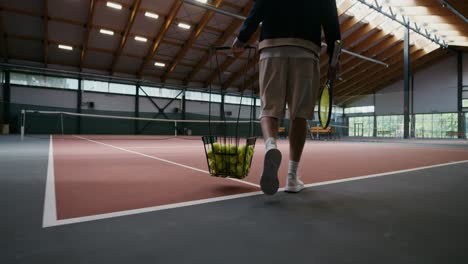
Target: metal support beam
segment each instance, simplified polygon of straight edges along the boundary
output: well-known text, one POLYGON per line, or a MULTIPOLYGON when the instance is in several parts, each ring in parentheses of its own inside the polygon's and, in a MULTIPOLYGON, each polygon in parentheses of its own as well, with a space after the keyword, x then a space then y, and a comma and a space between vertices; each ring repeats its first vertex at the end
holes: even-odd
POLYGON ((225 91, 221 90, 221 95, 220 112, 220 120, 225 120, 225 91))
POLYGON ((463 110, 463 66, 464 68, 463 61, 463 52, 459 51, 458 50, 457 59, 457 77, 458 99, 458 108, 457 106, 458 112, 458 138, 462 138, 460 139, 466 138, 466 126, 465 122, 466 122, 465 116, 463 110))
POLYGON ((445 0, 439 0, 439 2, 441 2, 443 7, 447 8, 452 12, 459 17, 466 23, 468 23, 468 19, 461 13, 455 8, 451 5, 445 0))
POLYGON ((410 36, 410 31, 409 27, 405 27, 404 43, 404 138, 407 139, 410 137, 409 128, 410 128, 409 124, 410 120, 409 107, 410 109, 410 97, 409 99, 410 91, 410 36))
POLYGON ((3 103, 4 101, 3 108, 3 113, 4 117, 3 120, 3 124, 8 125, 10 124, 10 109, 11 95, 10 78, 10 74, 9 70, 4 72, 5 79, 4 80, 5 82, 3 86, 3 103))
POLYGON ((197 1, 191 0, 184 0, 182 1, 188 4, 202 8, 221 14, 234 18, 242 20, 246 20, 246 17, 223 10, 218 8, 214 6, 209 4, 205 4, 197 1))
MULTIPOLYGON (((135 103, 134 116, 137 118, 141 117, 140 116, 140 103, 139 105, 140 98, 139 94, 140 89, 140 85, 139 84, 135 86, 136 88, 135 99, 135 103)), ((139 121, 137 120, 136 119, 134 124, 135 128, 135 134, 137 135, 139 132, 139 121)))
POLYGON ((377 131, 378 127, 377 129, 377 117, 375 109, 376 103, 376 94, 374 91, 373 96, 373 104, 374 108, 373 119, 373 137, 377 137, 378 136, 377 131))
POLYGON ((411 138, 415 138, 416 134, 415 135, 416 123, 414 109, 414 75, 411 75, 411 79, 410 94, 410 112, 411 120, 410 125, 411 123, 411 130, 410 136, 411 138))
POLYGON ((418 25, 416 23, 412 26, 409 18, 405 16, 401 16, 401 20, 391 7, 389 8, 390 12, 385 11, 382 6, 376 1, 356 0, 367 7, 372 9, 389 18, 414 32, 435 43, 439 45, 444 48, 448 48, 448 44, 439 36, 435 34, 431 35, 428 30, 424 30, 418 25))
MULTIPOLYGON (((77 100, 77 113, 82 113, 82 103, 83 89, 82 85, 83 81, 80 77, 80 79, 78 79, 78 83, 77 100)), ((82 121, 80 116, 78 116, 77 119, 77 133, 80 134, 81 134, 81 125, 82 121)))
POLYGON ((153 100, 151 96, 148 95, 144 89, 140 86, 139 88, 145 95, 156 108, 157 108, 158 112, 158 113, 155 118, 160 114, 162 114, 163 115, 165 119, 169 119, 169 118, 164 112, 164 108, 159 107, 159 105, 153 100))
POLYGON ((185 120, 186 118, 186 97, 185 90, 182 97, 182 107, 181 111, 182 115, 182 120, 185 120))
POLYGON ((45 67, 47 67, 48 61, 48 44, 49 46, 48 39, 49 32, 48 25, 49 21, 48 6, 48 0, 44 0, 44 9, 43 24, 44 36, 43 41, 44 57, 44 61, 45 67))

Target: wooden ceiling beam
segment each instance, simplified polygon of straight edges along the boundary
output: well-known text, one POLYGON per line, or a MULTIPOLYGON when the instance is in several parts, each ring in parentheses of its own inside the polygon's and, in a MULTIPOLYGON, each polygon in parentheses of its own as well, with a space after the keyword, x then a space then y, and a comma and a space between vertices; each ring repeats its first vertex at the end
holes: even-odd
POLYGON ((159 32, 155 39, 153 44, 148 54, 146 55, 144 60, 138 71, 138 76, 141 76, 143 72, 145 67, 153 58, 161 44, 174 19, 175 19, 178 13, 178 12, 183 4, 183 0, 175 0, 166 19, 159 32))
POLYGON ((127 21, 126 27, 122 36, 121 37, 120 41, 119 46, 113 57, 113 58, 110 69, 111 75, 113 75, 116 66, 126 44, 130 33, 134 23, 136 16, 141 4, 141 0, 135 0, 135 1, 132 7, 130 7, 131 11, 127 21))
MULTIPOLYGON (((161 80, 164 83, 170 74, 175 70, 177 66, 190 49, 201 34, 207 25, 215 15, 214 11, 207 10, 204 14, 194 30, 192 31, 190 36, 188 40, 184 44, 177 54, 174 60, 170 65, 164 74, 162 75, 161 80)), ((216 0, 211 4, 215 7, 219 7, 222 4, 224 0, 216 0)))
POLYGON ((91 0, 89 1, 90 3, 89 8, 88 17, 86 25, 85 24, 86 29, 84 33, 83 43, 81 52, 80 57, 80 63, 79 68, 82 69, 83 67, 86 56, 86 51, 88 46, 90 33, 92 29, 92 23, 94 15, 95 9, 95 0, 91 0))
MULTIPOLYGON (((214 46, 221 46, 225 45, 226 41, 232 36, 241 25, 243 21, 235 19, 237 20, 233 20, 220 37, 215 41, 214 46)), ((185 83, 189 83, 194 77, 208 62, 211 59, 212 55, 211 51, 208 50, 194 68, 189 74, 186 78, 185 83)), ((246 6, 241 10, 240 14, 244 16, 248 15, 249 12, 253 5, 253 0, 250 0, 246 6)))

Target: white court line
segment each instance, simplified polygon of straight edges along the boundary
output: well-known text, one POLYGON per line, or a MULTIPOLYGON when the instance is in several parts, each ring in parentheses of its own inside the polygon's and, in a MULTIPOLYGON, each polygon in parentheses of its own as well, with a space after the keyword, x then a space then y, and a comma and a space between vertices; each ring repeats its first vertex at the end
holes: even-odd
POLYGON ((177 203, 145 208, 117 212, 111 213, 88 216, 61 220, 57 220, 52 225, 46 226, 48 227, 64 225, 93 221, 124 216, 126 216, 145 213, 158 211, 179 208, 210 203, 241 198, 253 196, 262 194, 261 190, 258 192, 252 192, 248 193, 225 196, 213 198, 192 201, 177 203))
MULTIPOLYGON (((150 155, 120 147, 105 143, 98 141, 93 140, 83 137, 78 136, 74 136, 74 137, 92 142, 98 144, 102 145, 119 150, 137 155, 149 158, 164 162, 181 167, 199 172, 206 173, 204 174, 209 174, 208 170, 204 170, 189 166, 179 163, 160 158, 150 155)), ((241 180, 232 178, 226 178, 226 179, 234 181, 259 188, 260 188, 260 186, 256 184, 241 180)))
POLYGON ((53 145, 53 139, 51 134, 50 138, 48 158, 47 176, 46 180, 45 197, 44 201, 43 222, 43 227, 53 226, 57 221, 56 199, 55 186, 54 164, 53 145))

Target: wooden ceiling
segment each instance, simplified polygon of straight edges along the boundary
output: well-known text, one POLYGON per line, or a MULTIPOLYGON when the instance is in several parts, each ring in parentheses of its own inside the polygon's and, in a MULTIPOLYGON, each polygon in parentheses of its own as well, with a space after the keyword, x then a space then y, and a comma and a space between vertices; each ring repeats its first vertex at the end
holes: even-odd
MULTIPOLYGON (((218 72, 222 72, 223 86, 231 91, 258 90, 257 63, 258 55, 248 60, 247 52, 237 57, 222 52, 216 60, 210 47, 230 45, 243 21, 185 3, 181 0, 113 0, 122 6, 121 10, 109 8, 106 0, 3 0, 0 4, 0 51, 4 62, 69 69, 106 75, 140 78, 158 83, 174 84, 204 89, 211 83, 219 87, 218 72), (73 51, 58 50, 59 43, 73 47, 73 51), (145 16, 146 11, 160 15, 157 20, 145 16), (177 26, 182 22, 192 26, 188 31, 177 26), (101 29, 112 31, 114 36, 100 34, 101 29), (155 67, 154 62, 164 63, 165 67, 155 67), (144 38, 146 42, 135 41, 135 37, 144 38)), ((403 78, 403 27, 354 0, 337 0, 344 45, 345 49, 389 64, 389 68, 346 54, 342 54, 342 80, 337 84, 336 91, 337 104, 344 104, 360 95, 372 93, 403 78)), ((443 5, 441 0, 378 0, 379 4, 409 18, 414 23, 443 39, 451 46, 468 47, 468 26, 461 18, 443 5)), ((449 52, 416 33, 411 33, 411 64, 413 72, 448 56, 449 52)), ((247 15, 253 4, 253 0, 208 0, 209 4, 223 10, 243 16, 247 15)), ((447 2, 466 17, 468 13, 468 2, 464 0, 451 0, 447 2)), ((326 76, 326 58, 322 58, 321 69, 323 82, 326 76)), ((251 43, 257 44, 258 31, 251 43)), ((327 55, 322 49, 322 57, 327 55)))

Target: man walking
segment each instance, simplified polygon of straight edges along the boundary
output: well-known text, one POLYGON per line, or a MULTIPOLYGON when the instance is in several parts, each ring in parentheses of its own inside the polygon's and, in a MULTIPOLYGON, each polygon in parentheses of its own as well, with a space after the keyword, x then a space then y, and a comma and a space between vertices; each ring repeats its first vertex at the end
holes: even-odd
MULTIPOLYGON (((286 192, 298 193, 303 189, 304 185, 298 174, 298 169, 307 133, 307 119, 314 119, 314 109, 320 87, 319 56, 321 48, 321 33, 323 28, 327 45, 327 52, 331 61, 335 41, 341 39, 337 9, 335 0, 256 0, 248 17, 242 26, 232 48, 234 52, 242 52, 246 44, 262 22, 259 48, 260 52, 259 73, 261 105, 261 124, 266 146, 266 151, 263 171, 260 184, 263 192, 269 195, 275 194, 279 188, 278 171, 282 158, 281 153, 277 148, 276 140, 278 136, 278 119, 284 117, 285 104, 288 104, 289 114, 291 122, 289 138, 290 148, 290 157, 286 188, 286 192)), ((328 77, 335 80, 337 69, 329 67, 328 77)))

